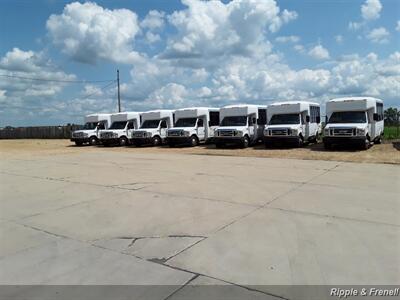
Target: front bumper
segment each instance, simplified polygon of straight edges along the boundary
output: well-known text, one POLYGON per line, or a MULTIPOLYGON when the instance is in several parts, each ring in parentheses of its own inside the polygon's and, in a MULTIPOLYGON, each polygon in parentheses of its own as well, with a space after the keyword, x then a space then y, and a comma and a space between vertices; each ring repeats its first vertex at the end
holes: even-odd
POLYGON ((183 144, 190 144, 191 142, 191 137, 181 136, 179 137, 167 137, 166 140, 168 144, 178 144, 176 145, 183 144))
POLYGON ((244 137, 214 137, 214 142, 217 144, 227 145, 231 144, 234 145, 240 145, 243 143, 244 139, 244 137))
POLYGON ((264 138, 263 138, 265 143, 286 143, 295 143, 299 141, 299 136, 264 136, 264 138))
POLYGON ((101 139, 100 138, 100 143, 104 145, 117 144, 119 144, 119 138, 109 138, 103 139, 105 138, 101 139))
POLYGON ((135 137, 136 138, 132 138, 129 140, 131 144, 136 145, 143 145, 152 144, 153 142, 153 138, 151 137, 145 137, 141 138, 135 137))
POLYGON ((366 139, 366 137, 364 136, 358 136, 344 137, 327 136, 323 137, 323 143, 328 144, 344 144, 361 145, 365 143, 366 139))
POLYGON ((73 142, 77 142, 88 143, 89 141, 89 137, 85 137, 87 138, 71 138, 70 141, 73 142))

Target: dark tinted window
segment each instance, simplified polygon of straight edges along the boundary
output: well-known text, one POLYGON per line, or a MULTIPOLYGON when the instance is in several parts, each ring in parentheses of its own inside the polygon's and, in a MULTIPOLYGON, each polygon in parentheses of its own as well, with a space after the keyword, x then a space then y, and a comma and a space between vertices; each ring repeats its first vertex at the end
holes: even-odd
POLYGON ((278 115, 273 115, 269 123, 269 125, 275 125, 294 124, 299 124, 300 122, 300 118, 299 114, 276 114, 278 115))
POLYGON ((227 116, 229 117, 224 117, 224 118, 221 123, 221 126, 246 126, 247 124, 247 116, 227 116))
POLYGON ((167 124, 166 120, 162 120, 160 126, 162 128, 167 128, 167 124))
POLYGON ((85 130, 92 130, 96 128, 97 124, 96 122, 89 122, 85 124, 83 128, 85 130))
POLYGON ((377 112, 376 112, 378 115, 378 120, 380 121, 384 119, 384 116, 383 103, 377 103, 377 108, 376 106, 377 112))
POLYGON ((265 109, 259 109, 258 112, 259 116, 258 114, 258 124, 261 125, 265 125, 267 122, 267 110, 265 109))
POLYGON ((134 129, 134 125, 133 121, 130 121, 128 124, 127 129, 134 129))
POLYGON ((310 106, 310 122, 315 123, 317 122, 317 117, 320 117, 320 107, 318 106, 310 106))
POLYGON ((119 121, 117 122, 113 122, 109 129, 124 129, 125 127, 127 122, 125 121, 119 121))
POLYGON ((198 119, 197 126, 200 127, 204 127, 203 120, 204 119, 198 119))
POLYGON ((210 126, 218 126, 219 124, 219 113, 218 111, 216 112, 210 112, 210 126))
POLYGON ((158 128, 160 121, 161 120, 145 120, 142 125, 141 127, 142 129, 145 128, 158 128))
POLYGON ((355 111, 353 112, 334 112, 329 119, 328 123, 366 123, 366 116, 365 112, 361 111, 362 112, 355 111))
POLYGON ((175 127, 194 127, 196 123, 197 118, 181 118, 180 120, 179 118, 175 124, 175 127))

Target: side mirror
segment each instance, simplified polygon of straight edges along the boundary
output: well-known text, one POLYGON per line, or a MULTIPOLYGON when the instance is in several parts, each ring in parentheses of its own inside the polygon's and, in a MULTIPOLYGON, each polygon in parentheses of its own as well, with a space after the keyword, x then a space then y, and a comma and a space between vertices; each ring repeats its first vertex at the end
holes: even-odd
POLYGON ((376 113, 374 113, 373 116, 373 120, 375 121, 379 121, 379 115, 376 113))
POLYGON ((208 126, 211 127, 211 121, 208 121, 208 126))
POLYGON ((309 123, 310 121, 310 116, 308 114, 306 117, 306 122, 309 123))
POLYGON ((316 122, 319 123, 321 122, 321 117, 319 116, 316 117, 316 122))

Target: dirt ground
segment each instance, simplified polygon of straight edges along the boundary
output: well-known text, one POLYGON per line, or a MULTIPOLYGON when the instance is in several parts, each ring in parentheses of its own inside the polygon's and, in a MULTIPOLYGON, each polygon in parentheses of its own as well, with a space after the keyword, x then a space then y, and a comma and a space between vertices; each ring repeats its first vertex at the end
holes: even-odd
POLYGON ((99 146, 95 147, 87 146, 77 147, 68 140, 22 139, 20 140, 0 140, 0 154, 8 156, 33 155, 42 154, 54 155, 79 153, 82 151, 88 151, 96 153, 106 151, 118 152, 153 153, 174 153, 203 155, 257 157, 282 158, 289 158, 311 160, 322 160, 335 161, 358 162, 400 164, 400 141, 387 142, 380 145, 374 145, 369 150, 365 151, 354 149, 336 149, 332 151, 325 151, 322 144, 309 145, 303 148, 283 148, 265 149, 263 145, 259 145, 245 149, 232 148, 228 149, 216 149, 214 145, 201 145, 194 148, 188 147, 174 148, 170 148, 166 146, 158 147, 107 147, 99 146))

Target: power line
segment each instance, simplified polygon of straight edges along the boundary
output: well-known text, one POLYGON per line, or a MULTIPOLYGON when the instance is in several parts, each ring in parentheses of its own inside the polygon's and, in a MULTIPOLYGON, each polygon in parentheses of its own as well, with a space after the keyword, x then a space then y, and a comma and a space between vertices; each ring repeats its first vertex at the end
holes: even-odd
MULTIPOLYGON (((98 90, 96 90, 96 91, 90 94, 85 96, 83 98, 77 99, 80 100, 84 100, 98 93, 100 91, 98 90)), ((102 90, 107 88, 113 84, 115 84, 115 80, 113 80, 113 81, 107 84, 100 88, 100 90, 102 90)))
POLYGON ((27 77, 14 75, 0 74, 0 77, 12 78, 24 80, 39 81, 46 82, 50 82, 69 83, 79 83, 83 84, 88 83, 96 83, 111 82, 115 82, 115 79, 103 80, 67 80, 47 79, 43 78, 27 77))

